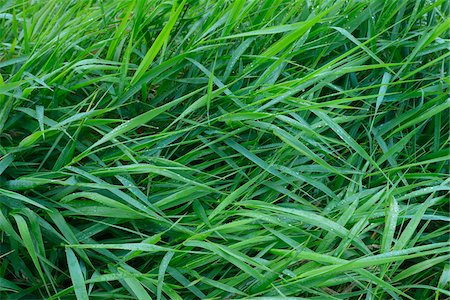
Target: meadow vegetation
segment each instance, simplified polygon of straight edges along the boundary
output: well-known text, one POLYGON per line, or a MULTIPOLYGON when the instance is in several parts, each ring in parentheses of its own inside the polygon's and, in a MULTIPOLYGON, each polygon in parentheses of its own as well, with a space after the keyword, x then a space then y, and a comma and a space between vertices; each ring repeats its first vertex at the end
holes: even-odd
POLYGON ((446 299, 450 298, 449 180, 449 2, 445 0, 186 0, 182 1, 140 0, 0 0, 0 299, 243 299, 446 299))

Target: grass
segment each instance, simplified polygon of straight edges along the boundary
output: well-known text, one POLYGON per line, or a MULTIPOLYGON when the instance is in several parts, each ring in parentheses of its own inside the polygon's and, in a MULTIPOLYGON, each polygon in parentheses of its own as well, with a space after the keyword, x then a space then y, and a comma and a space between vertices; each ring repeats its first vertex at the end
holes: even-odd
POLYGON ((302 299, 450 299, 449 168, 449 2, 444 0, 416 1, 406 0, 208 1, 204 0, 160 1, 140 0, 0 1, 0 299, 270 299, 294 297, 302 299))

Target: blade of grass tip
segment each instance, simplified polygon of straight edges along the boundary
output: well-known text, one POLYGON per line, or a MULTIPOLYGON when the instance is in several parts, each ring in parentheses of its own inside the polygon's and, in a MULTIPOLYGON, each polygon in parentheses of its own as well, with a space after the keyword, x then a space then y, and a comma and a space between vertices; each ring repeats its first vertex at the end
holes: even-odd
POLYGON ((1 195, 27 203, 35 206, 47 211, 51 211, 48 208, 22 195, 12 191, 5 190, 0 188, 0 195, 1 195))
POLYGON ((392 243, 394 239, 394 235, 396 231, 397 221, 400 210, 397 200, 394 196, 390 195, 389 198, 390 203, 387 209, 384 233, 382 238, 381 251, 383 253, 391 251, 392 243))
POLYGON ((256 38, 251 38, 244 40, 233 52, 230 59, 227 63, 227 64, 223 77, 222 82, 226 82, 232 71, 235 65, 239 59, 251 44, 256 38))
POLYGON ((3 78, 0 74, 0 134, 2 133, 6 122, 11 110, 13 102, 12 103, 12 98, 7 98, 7 96, 3 95, 3 91, 6 91, 5 92, 18 86, 20 86, 21 85, 17 83, 13 84, 5 84, 3 80, 3 78))
POLYGON ((76 199, 83 198, 91 200, 107 206, 120 209, 134 214, 139 215, 139 212, 136 211, 132 208, 128 206, 110 198, 97 193, 89 192, 81 192, 77 193, 71 193, 71 194, 64 197, 60 200, 63 203, 69 202, 74 200, 76 199))
MULTIPOLYGON (((264 28, 256 30, 231 35, 220 37, 216 39, 218 41, 226 39, 234 39, 244 37, 254 36, 269 35, 291 31, 292 31, 299 28, 300 26, 304 25, 305 22, 296 22, 296 23, 280 25, 269 27, 264 28)), ((250 40, 245 40, 245 42, 248 42, 252 40, 250 40)))
POLYGON ((157 300, 160 300, 162 295, 162 291, 164 280, 164 276, 171 259, 174 255, 174 252, 167 252, 164 256, 161 262, 158 273, 157 293, 157 300))
POLYGON ((206 212, 205 209, 202 204, 198 199, 195 199, 192 203, 192 207, 195 213, 200 219, 200 220, 204 223, 199 225, 202 227, 205 225, 208 227, 212 227, 210 223, 206 212))
POLYGON ((104 249, 125 250, 135 251, 152 252, 166 252, 171 249, 160 246, 151 244, 133 243, 123 243, 121 244, 84 244, 68 245, 65 247, 70 247, 76 249, 104 249))
POLYGON ((39 105, 37 106, 36 107, 36 114, 39 126, 40 129, 43 135, 44 140, 45 139, 44 124, 44 107, 40 105, 39 105))
POLYGON ((210 123, 210 110, 212 95, 214 79, 215 78, 214 73, 214 69, 216 61, 215 60, 213 70, 210 72, 208 81, 207 90, 207 103, 206 107, 208 126, 210 123))
POLYGON ((14 158, 13 154, 8 154, 4 156, 0 159, 0 175, 9 167, 14 160, 14 158))
POLYGON ((420 272, 421 272, 432 269, 434 266, 442 262, 448 261, 450 257, 450 255, 442 255, 444 256, 439 256, 434 258, 428 259, 419 263, 415 264, 412 266, 404 270, 398 274, 393 278, 392 277, 392 282, 397 282, 401 280, 414 275, 420 272))
POLYGON ((386 94, 389 84, 390 80, 392 77, 393 76, 389 73, 385 72, 383 75, 381 84, 376 101, 375 111, 374 116, 371 123, 370 127, 370 131, 372 131, 374 123, 378 110, 382 103, 386 94))
POLYGON ((79 263, 72 249, 66 247, 66 255, 69 271, 69 272, 76 296, 78 300, 89 300, 88 294, 86 288, 84 277, 79 263))
MULTIPOLYGON (((147 238, 141 241, 143 242, 140 243, 146 244, 150 244, 154 245, 161 241, 161 237, 163 233, 162 232, 160 233, 155 235, 147 238)), ((123 258, 123 262, 126 262, 136 257, 140 256, 143 252, 144 251, 131 251, 123 258)))
POLYGON ((48 290, 46 282, 43 271, 40 264, 36 251, 35 247, 33 243, 31 235, 27 224, 23 217, 19 215, 15 214, 13 216, 16 221, 17 226, 19 230, 20 235, 22 239, 22 242, 27 250, 30 256, 32 261, 38 272, 42 280, 46 290, 48 294, 50 294, 48 290))
POLYGON ((449 287, 450 279, 450 265, 448 262, 444 267, 442 271, 442 273, 439 280, 438 287, 443 288, 449 287))
POLYGON ((178 7, 174 14, 171 15, 168 22, 164 27, 146 54, 142 61, 139 65, 135 73, 132 78, 131 83, 134 84, 142 78, 144 74, 150 66, 156 56, 163 45, 165 40, 169 39, 170 32, 175 24, 179 16, 183 9, 186 0, 183 0, 181 4, 178 7))
POLYGON ((6 233, 12 238, 19 242, 21 241, 20 237, 19 236, 15 231, 12 224, 2 212, 0 209, 0 229, 4 232, 6 233))

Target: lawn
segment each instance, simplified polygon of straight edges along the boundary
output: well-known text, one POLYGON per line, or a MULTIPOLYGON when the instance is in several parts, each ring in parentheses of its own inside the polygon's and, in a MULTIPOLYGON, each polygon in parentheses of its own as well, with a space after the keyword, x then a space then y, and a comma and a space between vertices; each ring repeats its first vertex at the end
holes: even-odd
POLYGON ((0 299, 412 299, 450 299, 450 170, 449 125, 450 3, 446 0, 172 0, 0 0, 0 299))

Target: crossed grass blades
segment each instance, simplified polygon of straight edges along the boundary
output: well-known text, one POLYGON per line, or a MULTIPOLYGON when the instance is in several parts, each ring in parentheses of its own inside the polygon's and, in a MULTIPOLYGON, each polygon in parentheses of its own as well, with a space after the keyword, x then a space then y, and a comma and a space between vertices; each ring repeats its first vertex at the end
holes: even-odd
POLYGON ((444 0, 415 1, 343 0, 172 1, 128 0, 115 1, 1 0, 0 5, 0 299, 235 299, 239 298, 376 299, 446 299, 450 297, 449 172, 449 2, 444 0))

